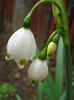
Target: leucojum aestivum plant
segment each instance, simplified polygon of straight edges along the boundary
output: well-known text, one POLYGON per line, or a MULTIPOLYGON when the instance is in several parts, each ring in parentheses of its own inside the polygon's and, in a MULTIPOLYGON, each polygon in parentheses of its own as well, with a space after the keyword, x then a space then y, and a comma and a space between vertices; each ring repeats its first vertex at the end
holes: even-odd
MULTIPOLYGON (((57 47, 57 43, 58 43, 60 36, 63 40, 63 41, 65 49, 65 55, 66 77, 66 100, 72 100, 72 79, 71 60, 71 56, 69 40, 69 32, 68 21, 65 7, 64 2, 64 0, 41 0, 35 4, 30 12, 25 19, 24 19, 22 28, 21 28, 12 35, 8 41, 7 46, 7 52, 6 59, 9 60, 14 59, 19 67, 22 68, 23 68, 25 63, 29 60, 31 60, 33 61, 30 66, 28 70, 28 76, 29 78, 32 82, 34 84, 38 81, 43 82, 42 85, 44 82, 44 81, 48 75, 48 66, 46 60, 47 58, 51 59, 50 58, 54 53, 57 47), (52 10, 55 21, 57 28, 51 35, 48 40, 45 47, 40 53, 37 59, 34 60, 34 59, 36 55, 36 42, 34 37, 30 29, 30 27, 32 19, 33 12, 35 11, 35 7, 36 9, 40 4, 44 3, 47 2, 52 3, 52 10)), ((59 99, 59 96, 55 96, 54 94, 59 95, 59 92, 56 94, 56 92, 53 94, 50 93, 51 92, 50 89, 48 88, 50 83, 46 82, 43 86, 44 89, 45 87, 45 92, 47 88, 49 89, 46 93, 47 93, 48 99, 50 100, 61 100, 63 99, 59 99), (51 99, 48 98, 50 98, 49 95, 51 94, 51 99)), ((51 80, 51 79, 49 76, 48 78, 51 80)), ((53 91, 53 86, 51 87, 53 91)), ((38 100, 42 100, 42 97, 41 99, 38 100)), ((60 58, 61 60, 61 55, 60 58)), ((59 67, 60 68, 61 64, 59 67)))

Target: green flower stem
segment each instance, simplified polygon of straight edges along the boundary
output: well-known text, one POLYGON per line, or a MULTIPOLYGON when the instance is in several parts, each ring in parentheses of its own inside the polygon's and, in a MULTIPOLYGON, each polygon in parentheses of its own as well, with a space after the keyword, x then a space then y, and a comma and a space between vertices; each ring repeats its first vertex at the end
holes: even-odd
POLYGON ((66 57, 65 55, 66 63, 66 100, 72 100, 72 71, 71 67, 72 69, 71 60, 71 54, 69 40, 69 29, 67 16, 65 7, 64 0, 56 0, 56 1, 59 5, 61 8, 61 10, 63 22, 64 35, 63 39, 65 47, 65 51, 66 57))
POLYGON ((66 45, 68 46, 65 45, 65 53, 66 65, 66 100, 72 100, 72 72, 71 65, 72 67, 71 62, 71 56, 70 45, 66 45))
POLYGON ((63 27, 65 32, 65 36, 64 41, 65 45, 69 45, 69 29, 67 16, 65 7, 64 0, 60 0, 60 4, 61 10, 63 21, 63 27))
POLYGON ((64 43, 65 45, 65 51, 66 57, 65 55, 66 63, 66 100, 72 100, 72 71, 71 58, 71 54, 69 40, 69 29, 67 16, 65 7, 64 0, 60 0, 60 5, 62 13, 63 21, 63 25, 65 33, 64 43))
POLYGON ((56 0, 42 0, 40 1, 35 4, 30 12, 24 20, 23 23, 23 28, 30 28, 32 17, 33 13, 36 8, 37 7, 41 4, 47 2, 53 3, 55 6, 56 4, 56 6, 59 10, 61 13, 61 9, 57 2, 54 1, 56 0))
POLYGON ((46 59, 47 55, 47 48, 53 37, 59 32, 59 34, 63 34, 64 33, 63 30, 59 29, 58 29, 54 31, 49 38, 44 49, 42 50, 39 56, 39 59, 44 60, 46 59))
POLYGON ((55 6, 56 4, 56 6, 60 11, 61 12, 60 6, 59 6, 57 2, 54 1, 56 0, 42 0, 38 2, 33 6, 33 7, 31 11, 33 13, 36 7, 37 7, 41 4, 46 2, 53 3, 55 6))
POLYGON ((64 33, 64 31, 60 29, 58 29, 54 31, 49 38, 46 44, 46 47, 48 47, 48 45, 54 36, 59 32, 59 34, 63 35, 64 33))

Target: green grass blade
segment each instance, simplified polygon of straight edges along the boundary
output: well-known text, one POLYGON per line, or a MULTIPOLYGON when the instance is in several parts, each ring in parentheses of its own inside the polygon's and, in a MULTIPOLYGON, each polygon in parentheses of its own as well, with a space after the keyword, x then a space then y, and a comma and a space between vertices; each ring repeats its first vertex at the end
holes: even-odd
POLYGON ((39 57, 40 51, 37 45, 36 50, 35 60, 36 59, 39 57))
POLYGON ((57 53, 56 62, 56 69, 55 82, 55 88, 57 96, 57 100, 59 100, 60 96, 62 95, 63 85, 63 75, 64 61, 64 51, 63 47, 64 47, 62 38, 60 37, 58 45, 57 53))
MULTIPOLYGON (((60 100, 64 100, 64 99, 66 95, 66 91, 64 91, 64 92, 60 98, 60 100)), ((74 87, 74 82, 72 82, 72 87, 74 87)))
POLYGON ((43 94, 40 82, 38 82, 38 89, 37 96, 37 100, 43 100, 43 94))
MULTIPOLYGON (((43 94, 40 82, 38 82, 38 87, 37 96, 37 100, 43 100, 43 94)), ((40 51, 38 47, 36 49, 36 54, 35 59, 37 59, 39 57, 40 51)))
POLYGON ((74 86, 74 82, 72 82, 72 86, 74 86))
POLYGON ((71 54, 70 45, 65 45, 65 63, 66 67, 65 65, 66 69, 66 100, 72 100, 72 67, 71 58, 71 54))
POLYGON ((0 93, 4 93, 2 94, 9 93, 10 94, 16 92, 16 88, 15 90, 12 85, 7 83, 6 83, 2 85, 0 85, 0 93))
POLYGON ((57 100, 55 91, 55 87, 51 76, 50 73, 49 73, 47 77, 43 83, 42 86, 42 88, 46 95, 48 99, 49 100, 57 100))
MULTIPOLYGON (((41 85, 39 82, 38 87, 38 95, 37 100, 43 100, 42 91, 43 90, 45 93, 48 99, 49 100, 57 100, 55 91, 55 87, 51 76, 50 73, 49 73, 47 77, 43 83, 41 85), (42 86, 42 90, 41 89, 42 86)), ((40 52, 38 48, 39 47, 37 47, 35 59, 39 56, 40 52)))
POLYGON ((15 95, 16 99, 17 100, 22 100, 20 96, 17 94, 15 95))

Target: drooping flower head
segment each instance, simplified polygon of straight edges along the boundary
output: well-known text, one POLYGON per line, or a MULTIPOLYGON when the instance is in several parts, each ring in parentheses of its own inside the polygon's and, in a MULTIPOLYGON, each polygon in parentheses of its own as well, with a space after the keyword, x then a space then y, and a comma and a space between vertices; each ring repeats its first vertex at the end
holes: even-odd
POLYGON ((33 82, 40 81, 38 80, 43 81, 47 76, 48 72, 48 68, 47 64, 43 59, 43 61, 39 59, 36 59, 32 64, 31 62, 30 68, 29 66, 28 73, 29 79, 33 81, 33 82))
POLYGON ((26 61, 30 60, 29 59, 33 60, 31 59, 35 56, 36 50, 36 45, 34 37, 30 29, 26 29, 22 28, 20 29, 13 34, 8 41, 7 46, 7 52, 6 59, 8 60, 15 59, 15 60, 19 67, 23 68, 26 61))

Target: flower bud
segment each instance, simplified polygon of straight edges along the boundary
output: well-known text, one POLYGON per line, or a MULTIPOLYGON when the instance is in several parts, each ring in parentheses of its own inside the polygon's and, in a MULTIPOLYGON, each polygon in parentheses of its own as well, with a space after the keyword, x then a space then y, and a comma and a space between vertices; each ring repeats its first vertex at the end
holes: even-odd
POLYGON ((15 60, 19 67, 23 68, 26 61, 28 61, 28 60, 33 58, 35 56, 36 50, 36 45, 34 37, 31 31, 29 30, 31 29, 26 29, 22 28, 20 29, 13 34, 8 41, 7 46, 7 52, 6 59, 8 60, 15 59, 15 60))
POLYGON ((41 80, 39 81, 43 81, 47 76, 48 72, 48 67, 46 62, 39 59, 37 59, 32 63, 31 64, 28 70, 28 74, 30 81, 31 79, 33 83, 34 82, 35 84, 35 82, 41 80))
POLYGON ((56 43, 52 42, 50 42, 47 48, 47 57, 51 57, 54 53, 55 51, 57 46, 56 43))

